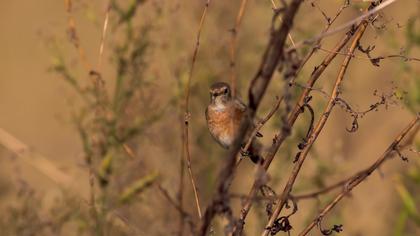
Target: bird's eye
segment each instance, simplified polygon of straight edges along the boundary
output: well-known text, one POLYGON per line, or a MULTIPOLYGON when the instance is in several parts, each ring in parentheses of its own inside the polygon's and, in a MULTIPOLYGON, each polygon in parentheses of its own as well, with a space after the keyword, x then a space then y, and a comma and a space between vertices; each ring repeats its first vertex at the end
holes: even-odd
POLYGON ((226 88, 224 88, 223 93, 226 94, 228 93, 228 89, 226 88))

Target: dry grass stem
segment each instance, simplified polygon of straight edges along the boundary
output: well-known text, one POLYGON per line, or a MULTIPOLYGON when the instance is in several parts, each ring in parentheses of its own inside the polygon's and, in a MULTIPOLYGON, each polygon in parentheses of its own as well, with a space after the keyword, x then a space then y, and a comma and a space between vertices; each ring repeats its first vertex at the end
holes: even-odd
POLYGON ((185 93, 185 102, 184 107, 185 105, 184 129, 183 141, 184 155, 185 159, 186 157, 187 167, 191 183, 194 193, 195 201, 199 218, 202 218, 202 213, 201 211, 199 197, 191 165, 191 160, 189 148, 189 121, 190 117, 189 106, 190 88, 195 64, 200 44, 200 39, 201 33, 205 20, 210 2, 210 0, 207 0, 202 14, 197 32, 196 38, 196 42, 194 48, 188 79, 186 86, 185 93))

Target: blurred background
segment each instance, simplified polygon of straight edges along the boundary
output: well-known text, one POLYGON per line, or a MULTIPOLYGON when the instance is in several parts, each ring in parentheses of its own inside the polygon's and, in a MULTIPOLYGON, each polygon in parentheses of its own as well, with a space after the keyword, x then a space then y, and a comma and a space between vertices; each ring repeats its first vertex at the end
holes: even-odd
MULTIPOLYGON (((183 98, 199 23, 205 0, 71 1, 4 1, 0 2, 0 213, 0 235, 172 235, 191 235, 189 221, 198 222, 192 189, 185 166, 181 187, 182 144, 183 98), (180 197, 188 216, 183 224, 178 209, 180 197), (106 34, 103 39, 104 18, 108 19, 106 34), (101 41, 105 47, 100 54, 101 41)), ((311 192, 343 179, 373 163, 419 110, 420 100, 420 65, 418 61, 405 61, 399 58, 381 59, 379 67, 374 65, 358 50, 345 77, 342 97, 357 110, 365 110, 381 99, 378 95, 389 94, 387 104, 359 119, 359 131, 352 133, 345 131, 353 124, 351 115, 337 106, 311 151, 293 190, 295 194, 311 192)), ((406 163, 396 156, 355 189, 322 221, 325 228, 338 224, 344 224, 342 235, 420 235, 420 158, 415 151, 406 150, 402 153, 410 160, 406 163)), ((192 79, 190 103, 190 143, 193 172, 197 183, 202 209, 207 206, 215 190, 217 178, 227 152, 214 142, 207 130, 204 113, 209 101, 208 88, 215 81, 230 81, 229 54, 230 30, 234 25, 241 1, 214 1, 210 5, 202 31, 199 51, 192 79)), ((420 58, 420 2, 415 0, 397 1, 382 12, 375 23, 369 26, 361 41, 362 47, 375 46, 371 54, 375 57, 394 54, 420 58)), ((273 10, 271 0, 249 0, 238 33, 236 67, 238 96, 246 103, 249 83, 255 74, 268 41, 273 10)), ((332 18, 344 1, 311 0, 303 2, 290 35, 296 42, 316 36, 327 24, 322 12, 332 18)), ((293 128, 292 134, 279 151, 269 170, 271 188, 279 194, 291 170, 298 144, 305 134, 309 115, 304 113, 293 128)), ((317 198, 299 201, 299 211, 290 218, 294 235, 310 222, 320 209, 335 196, 337 191, 317 198)), ((240 165, 230 191, 239 195, 248 193, 255 175, 254 165, 246 159, 240 165)), ((259 235, 266 223, 265 201, 254 203, 245 225, 245 235, 259 235)), ((257 115, 262 118, 273 106, 276 96, 282 96, 284 81, 281 73, 275 73, 257 115)), ((344 56, 339 54, 314 87, 329 92, 344 56)), ((270 147, 273 137, 282 127, 281 116, 285 111, 283 107, 262 129, 264 147, 270 147)), ((351 0, 351 5, 342 12, 332 28, 356 17, 370 4, 351 0)), ((296 80, 303 85, 327 52, 318 49, 296 80)), ((321 94, 314 91, 312 104, 318 117, 327 101, 321 94)), ((324 39, 322 49, 331 49, 342 36, 342 32, 324 39)), ((224 220, 217 218, 213 225, 213 235, 223 235, 224 220)), ((233 213, 237 215, 241 207, 241 199, 232 199, 233 213)), ((417 137, 410 149, 420 150, 420 141, 417 137)), ((310 47, 304 46, 297 51, 302 58, 310 47)), ((295 99, 302 89, 296 88, 291 96, 295 99)), ((314 229, 311 235, 321 235, 320 230, 314 229)), ((273 0, 279 7, 281 1, 273 0)))

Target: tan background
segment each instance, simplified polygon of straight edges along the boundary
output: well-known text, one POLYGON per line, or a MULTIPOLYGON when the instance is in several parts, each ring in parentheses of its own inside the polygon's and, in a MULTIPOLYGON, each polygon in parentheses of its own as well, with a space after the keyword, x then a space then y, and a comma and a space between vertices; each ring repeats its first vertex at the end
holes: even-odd
MULTIPOLYGON (((84 193, 88 184, 86 170, 80 167, 83 162, 81 145, 76 131, 69 118, 69 113, 78 106, 78 100, 74 92, 62 79, 47 71, 53 60, 46 38, 52 35, 58 38, 69 62, 77 60, 75 51, 68 42, 65 35, 67 16, 63 1, 52 0, 36 1, 10 1, 2 0, 0 6, 0 127, 10 133, 57 165, 62 171, 72 176, 75 189, 84 193)), ((232 25, 240 1, 222 1, 214 0, 211 4, 203 32, 201 47, 194 78, 194 85, 191 135, 193 148, 192 156, 204 206, 208 203, 223 152, 204 131, 205 127, 203 116, 208 86, 212 80, 228 80, 228 30, 232 25), (207 142, 213 151, 207 155, 193 145, 197 142, 207 142), (213 168, 211 174, 201 172, 210 168, 204 163, 209 162, 213 168)), ((327 160, 339 166, 327 182, 331 183, 362 168, 375 160, 413 115, 401 103, 386 110, 382 108, 360 120, 360 130, 354 134, 347 133, 344 128, 351 124, 350 116, 337 108, 334 112, 312 151, 320 160, 327 160)), ((198 1, 156 1, 148 3, 138 11, 137 21, 145 21, 154 15, 147 12, 159 4, 163 10, 159 19, 152 22, 157 25, 152 34, 155 42, 150 60, 150 73, 156 76, 156 84, 163 92, 157 95, 166 100, 174 94, 171 88, 175 83, 171 76, 172 70, 179 64, 182 71, 187 71, 196 29, 202 6, 198 1)), ((391 161, 382 168, 383 178, 376 173, 353 192, 352 197, 345 199, 337 208, 341 213, 345 231, 339 235, 392 235, 395 216, 401 206, 394 185, 396 173, 405 172, 418 159, 405 163, 397 159, 391 161)), ((346 77, 343 97, 362 110, 377 100, 372 94, 375 89, 383 92, 391 90, 393 80, 402 91, 407 85, 407 78, 403 74, 400 61, 396 59, 382 61, 379 68, 362 59, 354 59, 346 77)), ((248 84, 258 65, 268 34, 268 29, 271 13, 269 1, 250 0, 239 35, 238 66, 242 97, 245 97, 248 84)), ((54 182, 19 158, 15 159, 8 150, 2 148, 0 154, 0 206, 4 207, 13 201, 11 193, 15 190, 16 175, 20 176, 46 197, 60 193, 54 182)), ((385 16, 388 21, 388 30, 381 34, 374 34, 372 27, 361 42, 377 45, 374 55, 398 53, 400 47, 405 47, 404 28, 398 29, 396 22, 404 26, 408 18, 418 13, 419 2, 399 1, 385 11, 385 16)), ((80 38, 89 60, 94 64, 97 59, 105 3, 98 0, 84 4, 78 2, 75 17, 80 38)), ((167 150, 160 148, 166 139, 158 136, 156 140, 148 141, 148 137, 140 137, 143 150, 141 155, 154 168, 166 174, 164 184, 171 191, 176 191, 176 178, 170 177, 177 174, 179 154, 179 149, 167 150)), ((297 41, 320 31, 324 24, 321 14, 307 3, 303 4, 297 19, 296 29, 291 33, 297 41)), ((316 170, 314 162, 309 159, 298 181, 296 192, 304 192, 314 189, 308 181, 316 170)), ((252 166, 246 163, 238 177, 233 191, 247 193, 252 175, 252 166)), ((292 166, 283 147, 269 171, 275 177, 279 170, 289 173, 292 166)), ((268 110, 274 96, 281 88, 280 77, 276 75, 264 100, 262 111, 268 110)), ((169 127, 175 127, 170 133, 180 138, 179 131, 170 115, 168 115, 151 131, 160 134, 169 127)), ((324 75, 320 86, 328 92, 338 67, 332 65, 324 75)), ((300 81, 305 81, 314 66, 325 53, 319 51, 303 71, 300 81)), ((108 85, 112 87, 113 62, 105 59, 104 72, 108 85)), ((331 16, 338 7, 331 1, 316 1, 331 16)), ((264 129, 264 141, 268 144, 275 131, 272 120, 264 129)), ((250 235, 255 235, 262 229, 258 222, 251 220, 247 225, 250 235)), ((348 9, 340 18, 336 26, 356 15, 356 10, 348 9)), ((282 175, 273 187, 280 192, 286 175, 282 175)), ((305 224, 305 220, 296 220, 294 235, 305 224)), ((337 37, 328 38, 323 47, 331 48, 337 37)), ((162 235, 160 230, 143 228, 150 235, 162 235)), ((83 70, 75 64, 74 69, 83 80, 83 70)), ((195 214, 190 191, 186 193, 191 201, 189 211, 195 214)), ((104 58, 110 57, 111 51, 106 46, 104 58)), ((323 104, 323 98, 316 94, 317 103, 323 104)), ((418 73, 419 63, 410 63, 418 73)), ((305 213, 297 215, 296 219, 304 219, 305 213)), ((313 204, 303 203, 300 210, 313 204)), ((119 36, 109 35, 110 42, 119 36)), ((420 234, 419 230, 412 230, 412 235, 420 234)), ((254 211, 249 218, 254 220, 256 215, 254 211)), ((291 145, 292 155, 297 150, 291 145)), ((337 65, 343 57, 338 56, 337 65)))

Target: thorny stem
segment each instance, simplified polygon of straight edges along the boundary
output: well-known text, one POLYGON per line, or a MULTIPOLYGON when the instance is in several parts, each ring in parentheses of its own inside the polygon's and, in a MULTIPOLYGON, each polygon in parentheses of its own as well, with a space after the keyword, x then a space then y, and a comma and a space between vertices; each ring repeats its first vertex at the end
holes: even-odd
POLYGON ((202 14, 197 32, 196 38, 196 42, 194 48, 188 80, 186 85, 185 94, 185 108, 184 131, 183 140, 184 156, 187 163, 187 167, 190 179, 194 193, 195 201, 199 218, 201 219, 202 215, 201 211, 199 198, 198 193, 191 166, 191 160, 189 148, 189 120, 190 116, 189 109, 189 104, 190 88, 194 67, 199 48, 200 42, 201 31, 206 17, 208 8, 211 0, 207 0, 202 14))
POLYGON ((335 207, 341 199, 343 199, 355 187, 365 180, 367 178, 376 170, 387 160, 394 154, 396 149, 401 142, 403 138, 407 135, 418 122, 420 119, 420 114, 417 114, 416 118, 413 119, 410 123, 394 140, 391 144, 382 155, 379 159, 370 166, 364 170, 359 172, 349 179, 341 193, 338 194, 330 203, 326 205, 310 224, 298 235, 300 236, 304 236, 308 234, 319 222, 321 222, 325 215, 335 207))

